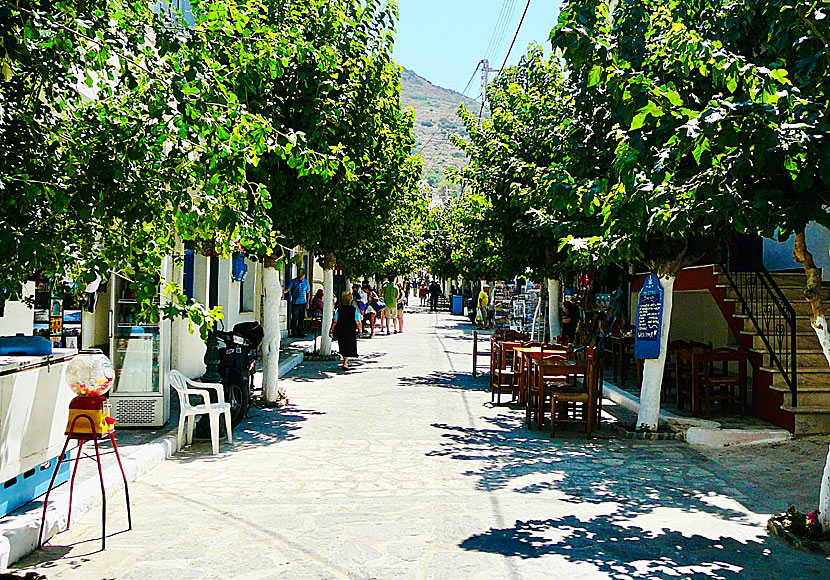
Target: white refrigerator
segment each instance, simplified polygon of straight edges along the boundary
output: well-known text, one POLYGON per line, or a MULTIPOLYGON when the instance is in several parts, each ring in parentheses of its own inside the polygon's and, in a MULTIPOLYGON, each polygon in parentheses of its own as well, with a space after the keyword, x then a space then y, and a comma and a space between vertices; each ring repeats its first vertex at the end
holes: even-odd
POLYGON ((169 419, 169 407, 170 391, 168 378, 169 368, 170 323, 164 319, 159 325, 142 320, 139 315, 139 307, 129 281, 115 275, 111 278, 109 324, 110 352, 116 375, 114 387, 109 396, 117 427, 162 427, 169 419))

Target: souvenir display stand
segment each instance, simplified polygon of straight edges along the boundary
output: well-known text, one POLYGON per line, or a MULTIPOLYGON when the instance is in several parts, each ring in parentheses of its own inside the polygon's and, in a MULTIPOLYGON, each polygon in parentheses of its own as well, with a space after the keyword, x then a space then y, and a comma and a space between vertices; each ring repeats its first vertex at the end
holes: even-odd
POLYGON ((110 339, 110 351, 115 371, 115 384, 110 397, 114 417, 122 427, 161 427, 168 420, 170 394, 168 377, 169 361, 166 355, 169 338, 169 321, 164 321, 160 324, 153 324, 140 318, 134 290, 130 289, 129 282, 115 275, 111 284, 110 339))
POLYGON ((511 302, 513 294, 512 285, 509 285, 504 282, 496 282, 494 285, 492 298, 494 314, 494 329, 506 329, 510 328, 510 324, 511 302))

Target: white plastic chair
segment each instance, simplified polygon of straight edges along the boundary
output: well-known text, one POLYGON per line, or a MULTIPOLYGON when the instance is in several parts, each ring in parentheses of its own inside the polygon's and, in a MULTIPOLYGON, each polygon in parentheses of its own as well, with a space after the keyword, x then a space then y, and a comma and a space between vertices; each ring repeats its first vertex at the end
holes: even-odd
POLYGON ((228 442, 232 444, 232 427, 230 409, 230 404, 224 401, 224 390, 222 385, 217 383, 200 383, 187 378, 180 372, 173 369, 170 373, 170 384, 178 392, 180 404, 180 418, 178 427, 177 440, 178 446, 181 450, 185 426, 187 423, 187 444, 192 444, 194 426, 198 415, 207 414, 210 422, 212 449, 214 455, 219 453, 219 445, 220 415, 224 415, 228 442), (201 396, 205 403, 196 405, 190 403, 189 395, 201 396), (217 402, 211 403, 209 389, 217 392, 217 402))

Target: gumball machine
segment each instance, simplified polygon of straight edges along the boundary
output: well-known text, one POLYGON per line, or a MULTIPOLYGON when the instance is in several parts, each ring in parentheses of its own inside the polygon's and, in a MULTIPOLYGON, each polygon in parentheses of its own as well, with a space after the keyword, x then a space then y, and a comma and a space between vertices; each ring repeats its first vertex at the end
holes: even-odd
POLYGON ((115 419, 110 415, 111 405, 105 396, 112 386, 114 379, 114 371, 111 361, 99 349, 87 349, 80 352, 69 364, 66 371, 66 383, 77 396, 70 402, 67 434, 75 437, 87 435, 92 436, 106 435, 114 429, 115 419))
MULTIPOLYGON (((84 458, 92 459, 97 463, 102 495, 102 549, 106 548, 106 496, 104 479, 100 456, 111 453, 115 455, 123 479, 127 513, 128 529, 132 529, 131 514, 127 479, 120 457, 114 435, 115 420, 110 414, 111 405, 105 395, 113 385, 115 373, 111 361, 98 349, 81 350, 68 365, 65 374, 66 383, 77 396, 69 403, 69 417, 66 430, 66 441, 60 455, 43 502, 43 509, 37 547, 42 547, 49 498, 61 465, 65 461, 79 461, 84 458), (75 459, 67 459, 67 449, 71 441, 77 441, 77 452, 75 459), (98 440, 108 438, 112 446, 112 451, 101 452, 98 440), (94 447, 94 455, 83 452, 84 444, 91 441, 94 447)), ((69 499, 69 514, 66 520, 68 529, 71 517, 74 483, 77 467, 77 462, 70 478, 69 499)))

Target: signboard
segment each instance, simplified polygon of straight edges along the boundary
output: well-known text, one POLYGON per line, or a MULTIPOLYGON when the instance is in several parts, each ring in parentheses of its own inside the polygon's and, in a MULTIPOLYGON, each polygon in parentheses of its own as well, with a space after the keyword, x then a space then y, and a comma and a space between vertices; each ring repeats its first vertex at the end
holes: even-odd
POLYGON ((636 331, 634 349, 634 357, 638 359, 649 359, 658 358, 660 353, 660 339, 663 310, 663 290, 656 274, 651 273, 647 278, 638 296, 638 302, 636 331))

